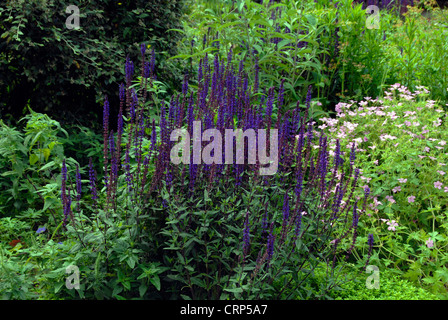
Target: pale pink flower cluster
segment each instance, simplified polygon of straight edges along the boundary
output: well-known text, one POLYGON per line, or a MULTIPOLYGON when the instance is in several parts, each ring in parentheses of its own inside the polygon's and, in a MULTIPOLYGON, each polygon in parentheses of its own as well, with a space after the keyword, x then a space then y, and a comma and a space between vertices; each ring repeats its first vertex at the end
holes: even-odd
POLYGON ((443 184, 439 181, 435 181, 437 182, 434 182, 434 187, 438 189, 442 189, 441 188, 443 184))
POLYGON ((395 231, 397 226, 398 226, 398 223, 394 220, 384 219, 380 219, 384 222, 386 222, 386 223, 389 227, 388 226, 388 230, 395 231))
POLYGON ((400 117, 398 115, 397 116, 395 111, 394 111, 390 112, 387 112, 387 116, 392 120, 394 120, 400 117))
POLYGON ((416 111, 404 111, 404 115, 405 113, 404 117, 407 117, 411 115, 415 115, 416 113, 416 111))
POLYGON ((417 91, 415 91, 415 94, 419 95, 422 94, 427 94, 431 91, 427 90, 427 88, 423 86, 416 86, 417 91))
POLYGON ((437 127, 441 125, 442 123, 442 121, 439 117, 436 121, 432 121, 434 126, 437 127))
POLYGON ((394 200, 393 196, 389 196, 389 195, 385 197, 387 200, 393 204, 394 203, 396 203, 395 198, 394 200))
POLYGON ((371 202, 369 205, 372 210, 376 210, 379 205, 382 205, 382 202, 378 201, 377 197, 374 197, 373 200, 374 203, 372 204, 371 202))
POLYGON ((387 134, 381 134, 383 135, 379 135, 381 136, 379 137, 381 141, 384 141, 389 139, 390 140, 394 140, 398 138, 395 136, 394 136, 387 134))
POLYGON ((335 110, 337 113, 341 113, 343 108, 347 109, 350 108, 350 107, 352 104, 341 102, 340 102, 335 106, 335 110))

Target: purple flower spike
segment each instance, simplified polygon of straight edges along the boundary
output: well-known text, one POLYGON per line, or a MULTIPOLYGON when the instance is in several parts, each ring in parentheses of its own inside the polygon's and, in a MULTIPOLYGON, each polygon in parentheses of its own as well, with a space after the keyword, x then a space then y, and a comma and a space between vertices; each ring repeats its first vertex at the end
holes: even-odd
POLYGON ((272 221, 270 228, 270 232, 268 237, 267 246, 267 252, 268 256, 267 261, 269 267, 269 264, 272 259, 274 252, 274 248, 275 236, 273 232, 273 228, 274 226, 272 221))
POLYGON ((153 49, 151 53, 150 67, 150 71, 152 75, 154 75, 155 65, 155 50, 153 49))
POLYGON ((355 142, 353 142, 352 147, 350 153, 350 164, 353 165, 356 158, 355 146, 355 142))
POLYGON ((150 62, 145 62, 144 64, 144 68, 143 77, 146 78, 150 78, 151 74, 151 67, 150 62))
POLYGON ((97 191, 96 186, 96 176, 95 171, 93 167, 92 160, 92 158, 89 158, 89 175, 90 185, 92 196, 92 198, 96 205, 96 201, 94 200, 98 199, 97 191))
POLYGON ((125 97, 125 85, 122 83, 120 83, 119 88, 119 97, 120 101, 124 101, 125 97))
POLYGON ((109 108, 109 102, 107 97, 106 95, 103 107, 103 130, 106 135, 108 134, 109 122, 110 109, 109 108))
POLYGON ((283 209, 283 220, 286 221, 288 220, 290 212, 289 203, 289 199, 287 191, 284 196, 283 209))
POLYGON ((78 163, 76 166, 76 185, 77 195, 76 199, 78 203, 77 206, 78 210, 79 210, 81 195, 82 188, 81 179, 81 175, 80 173, 78 163))
POLYGON ((305 102, 307 109, 309 109, 311 104, 311 100, 312 94, 311 96, 312 91, 312 87, 313 86, 309 85, 306 98, 306 104, 305 102))
POLYGON ((245 257, 246 257, 249 252, 250 244, 250 235, 249 216, 249 212, 247 212, 246 215, 244 225, 243 245, 243 253, 245 257))
POLYGON ((369 252, 371 252, 374 242, 374 239, 373 234, 369 233, 371 234, 368 234, 368 238, 369 252))
POLYGON ((255 73, 254 86, 254 90, 253 88, 254 93, 257 93, 259 88, 259 74, 260 68, 258 62, 258 58, 256 55, 255 60, 255 73))
POLYGON ((129 83, 131 82, 133 74, 134 74, 134 65, 132 61, 131 61, 128 56, 126 59, 125 68, 126 81, 129 83))
POLYGON ((359 219, 359 215, 357 211, 357 203, 356 201, 353 207, 353 217, 352 224, 353 228, 355 228, 356 229, 358 225, 359 219))

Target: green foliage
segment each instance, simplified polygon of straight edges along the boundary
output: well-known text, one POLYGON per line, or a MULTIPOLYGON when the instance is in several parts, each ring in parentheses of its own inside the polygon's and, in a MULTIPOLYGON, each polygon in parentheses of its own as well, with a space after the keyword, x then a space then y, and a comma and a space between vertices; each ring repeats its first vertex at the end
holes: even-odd
MULTIPOLYGON (((157 79, 135 75, 130 88, 136 90, 145 120, 141 123, 125 113, 125 126, 117 158, 121 168, 111 184, 104 184, 112 175, 112 166, 100 164, 105 149, 109 164, 117 154, 101 144, 102 137, 82 125, 62 125, 46 115, 32 111, 16 127, 0 122, 0 298, 7 299, 312 299, 362 300, 447 299, 448 200, 446 115, 443 110, 448 84, 445 62, 447 56, 446 17, 435 9, 431 22, 419 16, 419 9, 413 9, 401 19, 392 12, 381 11, 381 29, 366 29, 366 11, 348 0, 339 1, 337 8, 329 0, 305 1, 188 1, 189 21, 180 22, 181 1, 128 1, 81 5, 81 30, 65 29, 66 9, 52 1, 13 1, 0 5, 0 78, 3 112, 31 105, 50 112, 63 105, 65 112, 75 104, 80 115, 86 113, 88 102, 99 101, 108 93, 113 108, 125 52, 130 52, 131 59, 141 54, 135 44, 145 41, 147 51, 157 49, 157 79), (364 200, 364 188, 352 187, 347 209, 357 200, 361 218, 352 238, 350 213, 330 223, 326 219, 332 207, 320 207, 318 191, 304 194, 301 237, 296 237, 294 225, 283 223, 284 194, 290 196, 292 209, 298 203, 291 188, 296 179, 287 170, 267 183, 260 182, 251 170, 244 170, 239 181, 232 171, 210 181, 202 170, 191 193, 189 167, 160 167, 160 105, 170 104, 168 95, 180 87, 182 76, 189 72, 189 92, 204 88, 194 76, 206 52, 211 65, 217 55, 224 68, 230 52, 244 60, 250 89, 255 83, 254 70, 257 63, 260 69, 259 88, 279 87, 283 78, 285 101, 280 111, 274 102, 274 117, 303 104, 309 83, 314 87, 309 117, 323 121, 320 127, 328 136, 329 155, 333 157, 336 138, 340 141, 344 160, 355 142, 357 163, 362 163, 359 184, 370 187, 370 197, 364 200), (63 225, 64 209, 61 203, 61 166, 65 158, 68 169, 66 185, 72 200, 68 225, 63 225), (380 268, 380 289, 367 289, 365 268, 368 263, 380 268), (80 289, 66 288, 66 268, 72 265, 80 267, 80 289), (87 178, 89 157, 93 160, 99 198, 93 200, 87 178), (77 164, 83 177, 81 197, 77 199, 75 172, 77 164), (336 119, 329 119, 328 107, 340 97, 345 103, 336 104, 336 119), (275 235, 273 256, 268 260, 268 235, 275 235), (373 248, 367 242, 367 233, 374 236, 373 248), (264 223, 265 216, 273 223, 271 231, 264 223), (154 146, 150 140, 153 133, 159 134, 154 146), (149 120, 156 120, 155 133, 149 120), (250 247, 243 243, 249 234, 250 247), (177 43, 182 50, 175 56, 177 43)), ((320 159, 315 142, 309 144, 309 156, 320 159)), ((248 99, 257 104, 265 93, 261 89, 248 99)), ((314 185, 306 166, 303 186, 314 185)), ((346 160, 340 169, 345 172, 352 166, 346 160)), ((180 96, 180 105, 187 106, 186 96, 180 96)), ((240 68, 234 58, 233 70, 240 68)))
MULTIPOLYGON (((341 103, 337 106, 337 119, 323 119, 323 129, 333 135, 333 139, 339 138, 342 144, 348 147, 354 142, 358 151, 357 157, 364 164, 360 183, 370 186, 373 203, 369 204, 368 214, 361 225, 361 232, 374 234, 381 265, 397 268, 403 276, 429 289, 435 294, 446 297, 446 274, 445 267, 448 257, 444 249, 448 240, 445 235, 448 225, 446 210, 447 195, 446 166, 448 160, 445 151, 448 138, 446 127, 446 115, 435 101, 427 99, 429 92, 421 86, 416 93, 411 93, 406 87, 396 84, 386 91, 384 99, 367 99, 359 102, 341 103)), ((365 243, 360 252, 366 252, 365 243)))
POLYGON ((446 13, 442 12, 437 8, 430 11, 431 15, 431 19, 427 19, 421 15, 421 10, 415 8, 407 13, 404 21, 399 21, 394 24, 394 29, 387 33, 388 40, 385 45, 385 58, 388 62, 390 76, 393 82, 388 82, 391 84, 397 82, 407 86, 411 90, 416 90, 418 86, 425 86, 429 89, 431 98, 438 101, 442 104, 448 103, 448 71, 444 62, 448 57, 448 46, 445 40, 448 34, 446 13))
POLYGON ((398 18, 394 15, 384 10, 380 11, 380 29, 368 29, 366 21, 367 18, 366 11, 362 9, 362 5, 358 4, 352 7, 351 1, 342 1, 338 7, 339 47, 338 45, 339 56, 336 62, 338 70, 336 77, 339 82, 339 91, 336 95, 340 97, 344 102, 346 98, 361 99, 365 96, 370 96, 375 97, 381 94, 385 83, 390 83, 390 62, 387 60, 386 55, 388 48, 385 44, 383 37, 387 32, 393 28, 393 24, 398 18))
POLYGON ((443 63, 447 55, 446 34, 447 18, 437 9, 431 10, 433 17, 430 21, 421 16, 421 9, 413 8, 402 17, 394 10, 380 10, 380 29, 368 29, 366 25, 367 13, 360 4, 355 4, 350 0, 338 1, 337 7, 331 0, 309 1, 285 1, 269 4, 267 0, 260 4, 253 1, 213 2, 200 2, 192 7, 190 18, 184 22, 185 41, 181 49, 182 53, 172 58, 182 59, 192 67, 190 73, 197 69, 197 57, 207 52, 225 57, 231 49, 246 60, 246 68, 253 71, 257 58, 260 69, 260 82, 268 86, 278 86, 281 80, 285 78, 285 111, 294 107, 299 100, 303 105, 308 85, 312 84, 315 92, 314 97, 324 106, 315 110, 315 117, 325 116, 332 107, 340 101, 381 96, 384 88, 397 82, 406 85, 412 90, 421 85, 428 87, 434 100, 447 101, 447 69, 443 63))
MULTIPOLYGON (((236 176, 236 166, 227 166, 213 178, 208 176, 203 166, 199 168, 193 192, 190 188, 191 175, 182 176, 188 169, 182 165, 175 166, 165 156, 165 138, 154 141, 148 135, 159 128, 145 126, 143 120, 147 109, 141 98, 141 104, 136 106, 135 115, 127 117, 122 136, 117 137, 120 144, 110 146, 111 138, 105 142, 105 179, 97 180, 99 199, 94 199, 88 195, 81 200, 73 179, 76 163, 67 161, 68 175, 62 179, 62 210, 68 223, 48 226, 48 233, 40 234, 37 242, 31 233, 24 243, 29 243, 30 260, 39 266, 42 292, 64 298, 131 299, 143 298, 226 299, 269 299, 314 298, 324 296, 328 287, 306 292, 296 292, 301 288, 311 287, 309 276, 317 265, 325 263, 331 271, 335 264, 333 240, 340 240, 352 233, 353 224, 345 218, 353 206, 344 206, 338 215, 331 215, 330 198, 326 198, 331 189, 325 190, 313 168, 320 162, 310 159, 311 147, 319 137, 307 134, 307 144, 296 150, 291 140, 283 145, 284 154, 296 159, 294 152, 303 153, 303 161, 287 166, 282 163, 282 173, 265 179, 250 165, 239 167, 244 178, 236 176), (64 269, 70 265, 78 265, 82 276, 80 289, 74 291, 63 287, 64 269), (304 175, 306 193, 299 197, 293 189, 296 184, 295 168, 304 175), (61 241, 63 246, 61 251, 53 251, 49 260, 45 251, 51 241, 61 241), (286 279, 287 285, 280 287, 274 283, 280 278, 286 279), (120 171, 114 164, 117 158, 122 163, 120 171), (175 179, 167 179, 170 171, 175 179), (327 225, 331 219, 331 229, 327 225)), ((311 130, 305 115, 300 122, 296 116, 291 121, 299 126, 304 140, 306 129, 311 130)), ((356 180, 349 171, 346 183, 349 191, 356 187, 356 180)), ((355 202, 348 192, 347 203, 355 202)), ((166 132, 164 125, 161 119, 160 131, 166 132)), ((173 112, 174 104, 170 104, 169 115, 173 112)), ((336 275, 332 272, 331 281, 336 281, 336 275)), ((185 104, 187 95, 179 102, 185 104)), ((158 92, 154 87, 151 95, 158 92)), ((332 184, 337 182, 333 175, 332 184)))
POLYGON ((166 57, 175 54, 178 35, 166 32, 168 29, 179 28, 179 19, 183 14, 182 1, 128 1, 74 1, 69 4, 78 6, 80 13, 80 29, 68 29, 65 24, 67 19, 71 13, 66 13, 66 4, 51 0, 46 1, 36 0, 29 1, 13 0, 3 1, 0 7, 0 94, 1 100, 0 109, 3 116, 10 114, 16 119, 26 112, 25 105, 31 105, 34 110, 40 112, 50 112, 59 118, 83 120, 92 112, 100 114, 100 110, 95 106, 95 101, 102 101, 105 95, 114 96, 123 74, 122 64, 125 59, 125 52, 130 52, 131 58, 137 57, 140 53, 134 43, 145 43, 156 49, 158 65, 157 75, 162 77, 175 88, 181 77, 174 64, 166 61, 166 57))
POLYGON ((384 271, 380 270, 379 275, 379 288, 368 288, 366 284, 370 275, 366 272, 358 273, 353 273, 348 276, 354 279, 343 284, 336 290, 332 290, 330 294, 331 298, 338 300, 439 300, 437 296, 421 288, 415 286, 410 282, 401 278, 397 274, 392 271, 385 269, 384 271))
MULTIPOLYGON (((167 277, 178 283, 172 290, 181 294, 176 298, 199 299, 314 299, 324 296, 329 287, 312 287, 314 269, 320 265, 326 264, 329 271, 328 280, 337 281, 342 276, 333 271, 332 264, 333 247, 328 242, 344 229, 344 223, 339 221, 330 232, 319 231, 323 227, 321 220, 326 216, 322 213, 314 215, 313 196, 308 199, 310 216, 302 216, 303 234, 296 240, 294 227, 286 233, 283 240, 282 214, 283 196, 284 192, 279 185, 269 188, 257 187, 251 190, 241 189, 238 195, 226 189, 225 185, 217 185, 209 193, 205 187, 195 191, 195 196, 186 198, 172 191, 170 196, 166 193, 168 207, 164 209, 167 213, 160 242, 166 244, 162 254, 165 265, 170 266, 167 277), (277 222, 274 232, 276 236, 274 253, 271 260, 267 261, 266 239, 269 231, 260 230, 263 216, 267 211, 269 221, 277 222), (250 218, 250 251, 245 253, 243 248, 244 222, 247 213, 250 218)), ((173 185, 174 190, 181 187, 173 185)))
MULTIPOLYGON (((226 59, 230 51, 245 61, 245 71, 250 74, 250 84, 254 84, 254 69, 257 62, 260 69, 259 88, 279 87, 282 80, 284 81, 285 105, 281 112, 294 109, 299 101, 304 105, 307 90, 310 83, 316 90, 314 96, 316 100, 326 104, 334 89, 331 84, 335 71, 325 65, 335 57, 334 40, 336 14, 334 10, 321 7, 315 8, 310 4, 300 1, 283 1, 277 4, 269 5, 267 0, 262 5, 252 1, 236 1, 228 4, 219 1, 219 6, 208 3, 197 3, 192 9, 191 18, 184 23, 185 40, 181 54, 171 57, 171 59, 182 59, 190 64, 190 74, 197 72, 198 58, 208 53, 212 56, 217 55, 226 59)), ((313 118, 325 114, 320 107, 313 110, 313 118)), ((235 64, 236 71, 239 66, 235 64)))
POLYGON ((1 165, 0 182, 1 190, 0 201, 1 205, 0 210, 1 216, 12 216, 26 212, 35 219, 42 217, 45 221, 51 214, 54 223, 56 219, 54 209, 60 207, 58 201, 60 184, 54 178, 54 174, 59 171, 64 155, 64 150, 62 144, 58 139, 63 134, 68 135, 57 121, 50 119, 47 115, 36 113, 30 110, 30 114, 22 119, 26 124, 23 133, 12 127, 8 127, 0 121, 0 161, 1 165))

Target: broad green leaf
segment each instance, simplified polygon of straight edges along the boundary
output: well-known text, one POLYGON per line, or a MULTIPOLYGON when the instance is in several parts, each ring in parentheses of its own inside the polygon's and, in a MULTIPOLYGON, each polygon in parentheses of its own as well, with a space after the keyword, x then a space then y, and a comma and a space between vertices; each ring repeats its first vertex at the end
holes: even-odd
POLYGON ((46 160, 47 162, 50 155, 51 152, 50 149, 46 148, 42 150, 43 153, 45 158, 45 162, 46 160))
POLYGON ((39 159, 39 157, 35 154, 31 154, 29 158, 30 165, 34 165, 39 159))
POLYGON ((158 275, 154 275, 153 278, 150 279, 150 281, 155 287, 159 292, 161 288, 161 284, 160 279, 158 275))

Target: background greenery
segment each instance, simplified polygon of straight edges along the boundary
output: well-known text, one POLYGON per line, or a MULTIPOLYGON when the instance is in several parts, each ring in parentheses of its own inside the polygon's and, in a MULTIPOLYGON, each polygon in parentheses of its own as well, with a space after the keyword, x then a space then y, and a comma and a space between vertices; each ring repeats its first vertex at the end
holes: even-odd
POLYGON ((108 96, 112 103, 112 111, 117 114, 116 106, 119 102, 116 93, 124 73, 123 62, 128 54, 134 61, 139 55, 139 44, 144 43, 156 51, 157 75, 170 85, 170 89, 179 89, 178 85, 182 78, 182 66, 167 62, 167 58, 176 53, 176 44, 180 38, 177 34, 167 30, 174 28, 179 28, 181 19, 186 11, 183 1, 118 1, 114 0, 98 1, 72 1, 71 4, 80 7, 80 29, 67 29, 65 23, 70 14, 65 12, 67 6, 59 1, 49 0, 7 0, 0 3, 0 110, 2 118, 17 121, 27 110, 27 106, 31 106, 35 111, 52 114, 57 120, 71 123, 101 119, 101 102, 108 96))
MULTIPOLYGON (((208 266, 216 272, 238 253, 244 220, 236 214, 251 200, 251 194, 239 194, 240 202, 232 211, 229 204, 238 197, 228 194, 206 194, 202 188, 192 214, 194 227, 188 234, 172 223, 192 205, 180 194, 173 200, 166 189, 163 197, 138 207, 134 197, 126 194, 126 174, 119 178, 119 210, 112 215, 108 214, 106 190, 101 190, 103 179, 101 121, 103 98, 108 95, 112 111, 111 120, 113 129, 119 106, 118 84, 124 81, 124 60, 128 54, 135 64, 134 88, 140 90, 144 84, 139 74, 140 42, 147 45, 147 58, 155 48, 157 80, 148 87, 153 97, 144 105, 150 108, 148 116, 158 122, 161 100, 169 104, 172 94, 181 93, 182 78, 188 73, 190 93, 198 89, 197 70, 207 53, 211 63, 215 56, 227 63, 230 50, 237 59, 232 60, 234 70, 238 70, 240 60, 244 60, 243 70, 249 74, 249 87, 256 83, 255 71, 258 65, 260 90, 254 101, 266 96, 268 88, 284 86, 284 104, 274 103, 274 117, 298 106, 304 111, 309 84, 313 88, 310 115, 332 139, 340 138, 347 160, 350 140, 361 141, 356 159, 362 166, 361 186, 366 183, 371 189, 366 215, 361 218, 350 269, 342 269, 348 283, 320 268, 317 259, 307 266, 311 271, 301 290, 286 293, 281 297, 325 299, 447 299, 447 216, 444 167, 447 162, 443 141, 448 141, 446 134, 446 105, 448 101, 447 46, 447 14, 429 1, 419 1, 402 16, 395 7, 381 10, 379 29, 366 29, 365 1, 352 6, 352 1, 340 0, 337 6, 330 0, 304 1, 117 1, 78 2, 81 12, 81 30, 67 30, 64 25, 67 15, 63 7, 55 1, 8 1, 0 5, 0 241, 0 293, 4 299, 147 299, 203 297, 214 293, 209 290, 213 283, 202 269, 186 270, 189 261, 199 267, 204 260, 223 259, 208 266), (65 158, 73 188, 76 165, 83 176, 81 208, 76 214, 82 228, 62 228, 61 167, 65 158), (83 288, 79 291, 65 289, 65 268, 70 264, 81 265, 83 288), (366 289, 364 268, 368 255, 370 263, 380 267, 381 290, 366 289), (88 177, 89 158, 93 158, 100 194, 97 208, 91 198, 88 177), (389 104, 387 92, 397 82, 411 92, 427 90, 411 101, 396 90, 389 104), (230 214, 229 221, 209 216, 211 198, 230 214), (201 245, 220 232, 232 246, 225 253, 212 241, 201 245), (412 139, 400 129, 406 128, 406 116, 419 123, 409 129, 416 137, 412 139), (360 115, 371 107, 383 107, 386 114, 360 115), (338 111, 340 102, 352 104, 343 117, 338 111), (382 219, 396 220, 399 226, 392 231, 382 219), (373 254, 369 257, 368 233, 374 236, 373 254), (211 228, 204 233, 203 225, 208 223, 228 228, 211 228), (385 135, 397 136, 393 143, 379 139, 385 135), (140 230, 135 227, 139 218, 146 219, 140 230), (391 119, 392 110, 404 121, 391 119), (160 215, 170 211, 168 223, 160 215), (333 132, 330 123, 340 119, 333 132), (408 179, 407 185, 400 185, 398 179, 408 179), (191 295, 192 280, 198 291, 191 295), (443 183, 441 190, 434 186, 437 181, 443 183), (434 240, 434 247, 427 246, 428 239, 434 240), (348 123, 357 124, 352 132, 348 123)), ((272 283, 267 297, 279 296, 285 285, 301 277, 284 274, 272 283)), ((228 293, 232 297, 241 297, 238 284, 245 284, 243 279, 235 277, 228 293)), ((342 257, 351 245, 349 238, 339 248, 342 257)), ((277 197, 272 211, 281 212, 282 199, 277 197)), ((139 169, 135 154, 131 152, 133 174, 139 169)), ((152 162, 147 173, 152 176, 156 170, 152 162)), ((223 284, 229 279, 216 277, 223 284)), ((262 212, 259 202, 255 210, 262 212)), ((356 195, 363 197, 359 188, 356 195)))

